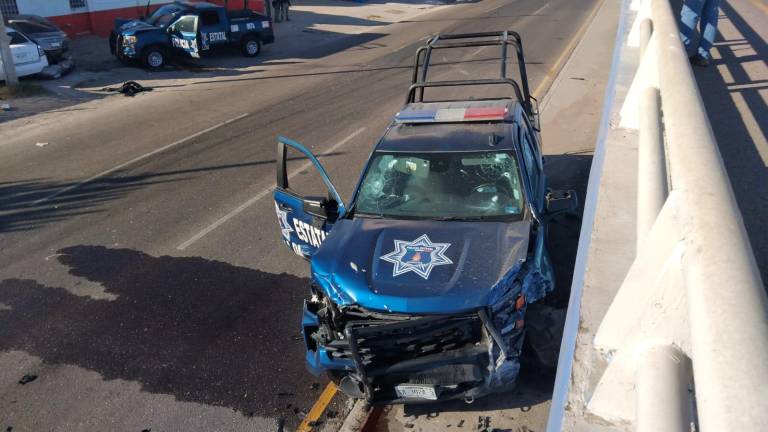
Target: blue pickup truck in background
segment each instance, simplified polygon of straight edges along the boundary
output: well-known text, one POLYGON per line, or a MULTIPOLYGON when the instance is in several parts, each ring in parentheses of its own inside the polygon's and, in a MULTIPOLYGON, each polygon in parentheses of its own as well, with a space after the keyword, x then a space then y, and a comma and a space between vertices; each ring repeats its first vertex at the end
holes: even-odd
POLYGON ((198 58, 204 53, 222 46, 238 45, 245 56, 253 57, 259 54, 263 45, 274 42, 273 24, 270 18, 248 9, 238 10, 227 10, 221 6, 203 2, 185 2, 164 5, 147 17, 135 20, 117 19, 110 37, 110 50, 120 61, 140 60, 145 67, 155 69, 163 67, 172 55, 198 58))

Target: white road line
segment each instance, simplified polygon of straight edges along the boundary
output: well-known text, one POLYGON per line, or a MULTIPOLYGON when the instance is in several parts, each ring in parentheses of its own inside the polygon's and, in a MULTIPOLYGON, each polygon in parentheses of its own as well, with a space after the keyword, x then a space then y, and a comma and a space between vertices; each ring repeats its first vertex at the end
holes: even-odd
POLYGON ((545 4, 534 12, 532 15, 537 15, 544 11, 550 4, 551 3, 547 3, 545 4))
MULTIPOLYGON (((252 205, 272 192, 275 187, 268 187, 261 191, 257 194, 210 225, 179 245, 176 249, 182 251, 225 223, 252 205)), ((351 133, 351 134, 325 151, 325 155, 331 153, 345 144, 364 131, 367 128, 363 127, 351 133)), ((288 176, 288 180, 294 177, 311 166, 313 162, 309 161, 292 172, 288 176)), ((318 155, 319 160, 323 155, 318 155)))
POLYGON ((164 151, 195 138, 248 116, 250 113, 245 113, 234 118, 222 122, 191 135, 139 156, 121 164, 101 172, 95 175, 73 185, 63 188, 52 194, 32 202, 30 205, 36 205, 50 200, 64 193, 74 190, 99 178, 106 176, 130 165, 164 151))

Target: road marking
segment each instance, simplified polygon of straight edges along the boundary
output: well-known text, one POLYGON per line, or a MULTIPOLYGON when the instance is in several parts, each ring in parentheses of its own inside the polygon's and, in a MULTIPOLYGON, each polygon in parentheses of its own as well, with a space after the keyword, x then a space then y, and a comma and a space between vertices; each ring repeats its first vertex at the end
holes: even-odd
MULTIPOLYGON (((183 250, 185 249, 234 217, 273 191, 274 187, 270 186, 248 200, 219 219, 184 242, 177 246, 177 250, 183 250)), ((351 134, 325 151, 325 155, 333 152, 367 129, 362 127, 351 134)), ((289 180, 308 168, 313 164, 310 160, 288 175, 289 180)), ((320 154, 318 159, 324 155, 320 154)))
POLYGON ((603 0, 597 2, 590 14, 566 47, 561 53, 551 68, 546 73, 543 79, 533 92, 532 95, 538 99, 544 88, 550 84, 558 74, 565 61, 569 58, 579 41, 583 38, 584 34, 589 26, 593 21, 598 11, 604 2, 603 0))
POLYGON ((320 396, 296 430, 296 432, 310 432, 314 429, 311 424, 318 420, 323 413, 330 402, 337 392, 337 387, 330 381, 320 396))
POLYGON ((544 11, 550 4, 549 2, 548 2, 534 12, 533 13, 532 15, 537 15, 544 11))
POLYGON ((34 201, 29 205, 36 205, 50 200, 62 194, 79 188, 84 185, 92 182, 97 179, 111 174, 130 165, 145 159, 188 141, 248 116, 251 113, 245 113, 233 118, 222 122, 176 141, 132 159, 128 161, 99 173, 75 184, 61 189, 52 194, 34 201))

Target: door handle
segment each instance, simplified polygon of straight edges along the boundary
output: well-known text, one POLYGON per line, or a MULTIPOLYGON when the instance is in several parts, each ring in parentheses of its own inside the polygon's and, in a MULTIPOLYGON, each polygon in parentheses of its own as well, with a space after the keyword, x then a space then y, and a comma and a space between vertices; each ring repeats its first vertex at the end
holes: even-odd
POLYGON ((278 203, 278 208, 286 212, 292 212, 293 210, 293 208, 287 205, 282 203, 278 203))

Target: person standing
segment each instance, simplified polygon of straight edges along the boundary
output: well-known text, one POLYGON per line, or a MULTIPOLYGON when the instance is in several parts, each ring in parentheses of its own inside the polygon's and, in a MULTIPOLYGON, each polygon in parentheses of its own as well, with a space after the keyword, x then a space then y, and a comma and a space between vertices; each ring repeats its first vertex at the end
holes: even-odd
POLYGON ((699 24, 700 32, 700 38, 696 47, 696 51, 690 58, 691 63, 697 66, 705 67, 709 65, 710 59, 710 50, 716 37, 720 0, 684 0, 680 20, 680 31, 682 40, 686 48, 689 52, 693 43, 697 23, 699 24))
POLYGON ((283 20, 290 21, 289 14, 290 0, 273 0, 272 2, 275 12, 275 22, 282 22, 283 20))

